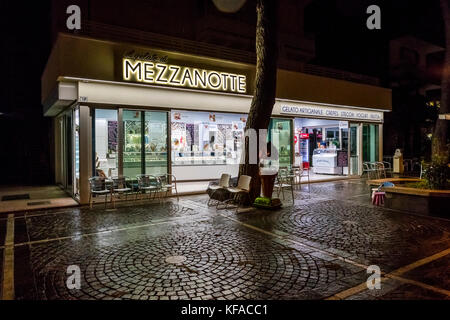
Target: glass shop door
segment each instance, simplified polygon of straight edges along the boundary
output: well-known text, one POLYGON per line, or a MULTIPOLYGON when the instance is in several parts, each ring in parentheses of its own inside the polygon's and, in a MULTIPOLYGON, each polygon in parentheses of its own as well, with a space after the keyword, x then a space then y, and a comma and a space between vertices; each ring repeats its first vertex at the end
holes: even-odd
POLYGON ((349 158, 350 176, 358 176, 362 174, 362 165, 361 158, 362 160, 361 153, 362 149, 361 147, 362 143, 361 136, 362 135, 361 130, 361 123, 349 123, 349 158))

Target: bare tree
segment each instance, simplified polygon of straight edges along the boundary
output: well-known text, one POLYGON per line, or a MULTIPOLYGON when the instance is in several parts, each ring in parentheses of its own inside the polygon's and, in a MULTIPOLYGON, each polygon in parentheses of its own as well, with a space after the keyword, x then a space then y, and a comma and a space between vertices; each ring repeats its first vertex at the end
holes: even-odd
MULTIPOLYGON (((258 133, 260 129, 267 129, 269 125, 272 112, 275 101, 276 89, 278 46, 277 36, 278 20, 278 1, 270 0, 258 0, 256 8, 257 15, 256 38, 256 53, 257 57, 256 72, 255 89, 245 129, 254 129, 258 133)), ((245 145, 246 162, 240 165, 239 174, 252 176, 252 180, 250 196, 251 202, 260 195, 261 183, 258 172, 259 168, 258 164, 249 164, 249 143, 247 138, 245 145)), ((258 151, 260 143, 266 143, 266 141, 258 141, 258 151)))
MULTIPOLYGON (((442 74, 441 91, 441 97, 440 114, 449 114, 450 112, 450 63, 450 0, 440 0, 441 7, 443 14, 446 48, 444 67, 442 74)), ((448 140, 448 120, 442 119, 438 119, 436 123, 433 136, 432 155, 440 154, 446 147, 448 140)))
MULTIPOLYGON (((253 129, 259 134, 259 129, 268 129, 273 108, 275 102, 277 70, 278 46, 278 38, 277 34, 278 24, 278 0, 257 0, 256 9, 257 16, 256 35, 256 54, 257 58, 256 69, 255 89, 249 113, 245 130, 253 129)), ((253 202, 255 198, 260 195, 261 183, 258 172, 259 168, 258 164, 249 164, 249 158, 250 147, 248 139, 246 139, 245 146, 245 163, 240 165, 239 171, 239 175, 248 175, 252 177, 250 200, 253 202)), ((241 8, 245 0, 212 0, 218 9, 224 12, 235 12, 241 8)), ((266 141, 258 141, 258 148, 261 143, 266 143, 266 141)))

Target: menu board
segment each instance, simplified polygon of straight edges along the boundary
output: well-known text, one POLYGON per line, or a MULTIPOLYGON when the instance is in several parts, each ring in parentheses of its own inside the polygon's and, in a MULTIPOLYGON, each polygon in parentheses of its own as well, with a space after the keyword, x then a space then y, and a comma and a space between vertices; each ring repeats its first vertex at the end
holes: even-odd
POLYGON ((117 137, 118 129, 118 125, 117 121, 108 121, 108 147, 109 153, 117 152, 117 143, 118 139, 117 137))

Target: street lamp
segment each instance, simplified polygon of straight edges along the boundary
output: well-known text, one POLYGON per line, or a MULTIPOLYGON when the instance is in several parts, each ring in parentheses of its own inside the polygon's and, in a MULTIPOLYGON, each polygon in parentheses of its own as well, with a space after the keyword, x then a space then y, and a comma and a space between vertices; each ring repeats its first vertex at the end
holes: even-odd
POLYGON ((239 11, 246 1, 247 0, 212 0, 218 10, 219 10, 226 13, 234 13, 238 11, 239 11))

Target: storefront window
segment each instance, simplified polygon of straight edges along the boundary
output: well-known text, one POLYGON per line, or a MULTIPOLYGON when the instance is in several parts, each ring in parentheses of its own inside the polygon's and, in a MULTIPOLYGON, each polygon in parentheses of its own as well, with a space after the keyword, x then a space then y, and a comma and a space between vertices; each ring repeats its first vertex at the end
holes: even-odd
POLYGON ((65 189, 69 192, 73 194, 74 160, 74 152, 73 125, 73 113, 71 109, 70 111, 63 115, 61 119, 62 127, 63 125, 62 132, 63 133, 62 142, 63 155, 62 160, 62 173, 63 175, 62 180, 62 184, 65 189))
POLYGON ((153 175, 167 174, 167 112, 144 112, 145 134, 145 173, 153 175))
POLYGON ((95 109, 95 163, 96 175, 104 175, 109 177, 118 175, 118 120, 117 111, 115 110, 95 109))
POLYGON ((139 174, 143 174, 158 175, 167 173, 167 113, 163 112, 123 110, 124 134, 123 171, 125 176, 134 177, 139 174))
POLYGON ((350 175, 359 175, 359 169, 360 165, 359 161, 360 157, 360 125, 361 124, 351 123, 349 127, 350 139, 350 175))
POLYGON ((374 162, 379 161, 379 136, 378 132, 379 126, 372 124, 364 124, 363 127, 363 162, 374 162))
POLYGON ((80 124, 79 107, 75 108, 73 114, 74 114, 73 119, 73 135, 74 143, 73 141, 74 147, 74 173, 75 181, 73 193, 76 196, 80 195, 79 194, 79 188, 80 166, 79 148, 80 140, 80 124))
POLYGON ((142 166, 143 161, 142 146, 143 139, 142 130, 142 126, 141 111, 124 110, 123 113, 124 133, 123 172, 125 176, 132 177, 136 177, 136 175, 143 173, 144 170, 142 166))
POLYGON ((239 164, 241 153, 241 142, 246 122, 247 116, 242 114, 226 114, 202 112, 176 111, 172 111, 171 119, 172 157, 173 166, 190 165, 216 165, 239 164))
POLYGON ((269 125, 268 139, 273 145, 276 149, 279 157, 278 162, 280 167, 289 167, 291 164, 291 151, 292 135, 291 120, 284 119, 280 119, 272 118, 269 125))
POLYGON ((320 174, 348 175, 348 154, 349 136, 348 121, 317 119, 308 119, 298 118, 294 120, 295 126, 295 162, 297 166, 303 166, 303 168, 312 168, 313 173, 320 174))

